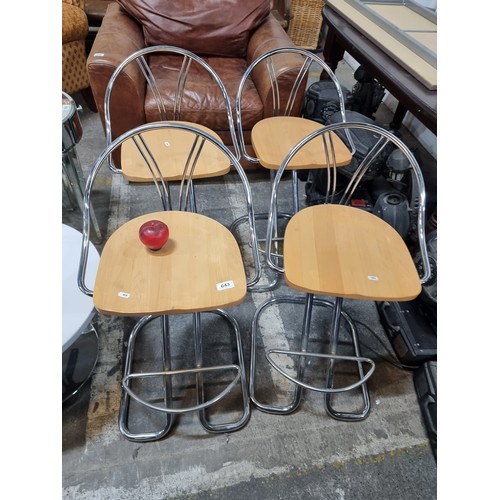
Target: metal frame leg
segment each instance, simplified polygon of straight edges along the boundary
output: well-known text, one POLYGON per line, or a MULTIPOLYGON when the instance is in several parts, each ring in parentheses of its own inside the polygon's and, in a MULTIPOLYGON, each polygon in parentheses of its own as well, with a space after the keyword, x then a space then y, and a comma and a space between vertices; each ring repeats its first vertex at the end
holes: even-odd
MULTIPOLYGON (((216 310, 211 312, 218 315, 230 323, 235 335, 238 359, 238 365, 241 369, 240 385, 243 409, 241 418, 235 422, 227 423, 213 424, 209 422, 209 418, 207 414, 208 408, 201 409, 198 414, 201 423, 208 432, 217 433, 232 432, 243 428, 249 420, 251 412, 248 391, 248 385, 246 375, 241 336, 239 326, 236 320, 224 310, 216 310)), ((203 363, 202 332, 200 318, 200 313, 196 313, 196 322, 198 327, 194 329, 195 333, 195 350, 196 366, 201 367, 203 363)), ((197 377, 198 404, 202 404, 205 400, 204 393, 203 372, 200 372, 197 377)))
MULTIPOLYGON (((122 434, 129 440, 142 442, 158 440, 165 436, 171 429, 174 419, 173 414, 166 414, 165 425, 160 429, 155 431, 135 433, 131 432, 128 426, 128 421, 130 406, 130 394, 123 389, 119 415, 119 428, 122 434)), ((156 316, 147 316, 140 319, 132 331, 129 340, 124 370, 124 377, 129 376, 132 372, 135 344, 138 335, 145 325, 158 317, 156 316)), ((170 334, 169 329, 168 316, 161 316, 162 342, 162 353, 164 370, 171 370, 170 344, 170 334)), ((172 387, 170 377, 164 377, 164 401, 166 406, 172 406, 172 387)), ((126 380, 125 385, 130 386, 130 381, 126 380)))
POLYGON ((333 303, 327 300, 315 298, 312 294, 308 294, 304 297, 290 297, 272 298, 262 304, 255 312, 252 325, 251 353, 249 390, 251 400, 259 410, 269 413, 282 414, 289 414, 296 410, 299 406, 303 388, 324 393, 326 410, 331 417, 341 420, 351 421, 365 419, 370 409, 370 401, 366 383, 373 373, 376 366, 371 359, 361 356, 359 346, 357 333, 354 324, 348 315, 342 311, 342 299, 338 299, 333 303), (293 397, 289 404, 279 406, 272 404, 263 404, 256 399, 256 338, 260 315, 266 308, 281 303, 304 304, 304 312, 301 339, 301 351, 270 349, 264 354, 272 368, 296 385, 293 397), (330 331, 330 354, 324 354, 307 351, 313 305, 332 308, 332 321, 330 331), (364 404, 364 409, 360 413, 338 412, 331 407, 331 399, 335 393, 350 391, 360 387, 362 391, 364 404), (323 358, 329 360, 325 387, 315 387, 304 382, 304 375, 307 358, 323 358), (339 360, 355 362, 358 368, 359 380, 345 387, 337 388, 333 387, 335 362, 339 360), (342 317, 346 320, 352 337, 355 356, 345 356, 336 354, 340 327, 340 322, 342 317), (292 376, 272 359, 274 354, 282 354, 298 358, 298 365, 296 375, 292 376), (367 363, 372 367, 365 373, 363 363, 367 363))
POLYGON ((131 441, 153 441, 163 438, 171 429, 174 415, 197 411, 203 428, 212 433, 232 432, 241 428, 248 422, 250 415, 250 407, 241 338, 239 327, 235 319, 222 309, 208 312, 216 314, 228 321, 235 335, 238 354, 238 364, 203 367, 203 349, 201 319, 201 313, 193 313, 193 333, 195 360, 195 367, 181 370, 172 370, 171 364, 170 333, 168 316, 147 316, 140 319, 131 333, 128 346, 122 383, 123 391, 119 417, 119 428, 123 435, 131 441), (139 333, 145 325, 157 318, 161 318, 162 324, 162 337, 163 371, 154 372, 132 373, 133 365, 135 344, 139 333), (217 424, 210 423, 207 416, 207 409, 220 401, 228 395, 238 383, 241 389, 243 410, 241 418, 234 422, 217 424), (128 425, 131 398, 153 411, 166 414, 165 426, 158 430, 147 432, 131 432, 128 425), (174 408, 173 401, 173 376, 194 374, 196 378, 197 404, 193 406, 181 408, 174 408), (148 402, 140 397, 132 388, 133 379, 159 378, 163 380, 165 393, 162 406, 148 402), (217 371, 232 371, 236 374, 230 383, 212 399, 206 401, 203 373, 217 371))
MULTIPOLYGON (((332 405, 333 398, 335 393, 330 392, 325 394, 325 409, 330 416, 336 419, 346 421, 357 421, 364 420, 370 412, 371 404, 368 390, 365 381, 359 385, 362 393, 364 407, 359 413, 336 411, 332 405)), ((330 341, 332 355, 336 354, 338 344, 340 328, 340 321, 342 310, 343 299, 337 297, 334 312, 332 316, 332 321, 330 341)), ((345 315, 349 323, 355 355, 358 369, 359 380, 367 379, 364 369, 360 352, 357 331, 351 319, 345 315)), ((329 362, 327 373, 327 378, 326 387, 334 388, 334 378, 335 358, 332 358, 329 362)))
MULTIPOLYGON (((280 282, 282 277, 281 274, 275 271, 272 271, 272 281, 263 285, 253 285, 250 289, 251 292, 259 292, 270 291, 276 288, 280 282)), ((237 234, 236 230, 239 225, 247 221, 247 216, 241 216, 234 221, 229 228, 233 235, 237 238, 237 234)), ((266 214, 256 214, 254 217, 256 221, 261 220, 267 221, 268 215, 266 214)), ((289 219, 291 218, 291 214, 279 214, 279 217, 289 219)), ((264 237, 256 240, 258 244, 259 244, 265 241, 264 237)), ((261 256, 266 252, 259 247, 258 252, 261 256)), ((278 241, 277 234, 274 243, 276 249, 278 245, 277 239, 278 241)), ((248 241, 248 245, 252 248, 252 243, 248 241)))
POLYGON ((64 160, 62 163, 62 183, 64 191, 67 197, 72 210, 79 208, 73 188, 73 187, 67 175, 66 170, 64 164, 64 160))
MULTIPOLYGON (((293 213, 278 213, 278 210, 275 210, 276 213, 274 239, 273 238, 274 251, 273 255, 278 259, 282 258, 282 256, 279 252, 279 241, 283 241, 283 237, 279 237, 277 225, 279 219, 290 220, 294 214, 299 210, 298 181, 297 170, 292 170, 292 185, 293 207, 293 213)), ((272 272, 273 277, 271 282, 263 285, 255 285, 250 288, 250 291, 255 292, 264 292, 274 290, 281 280, 282 276, 279 272, 273 271, 272 272)), ((242 216, 233 221, 229 229, 236 238, 237 235, 236 230, 238 226, 248 220, 247 216, 242 216)), ((267 221, 268 217, 268 213, 260 213, 254 215, 255 221, 262 220, 267 221)), ((274 170, 270 170, 270 184, 271 186, 276 172, 274 170)), ((260 244, 265 242, 265 238, 258 238, 257 241, 260 244)), ((258 250, 260 254, 265 254, 265 251, 260 248, 258 250)))
MULTIPOLYGON (((289 414, 295 411, 300 404, 302 393, 302 385, 295 384, 293 397, 289 404, 280 406, 272 404, 263 404, 258 401, 256 395, 256 335, 259 319, 263 311, 269 306, 281 303, 293 303, 300 304, 304 303, 304 298, 283 298, 275 297, 265 302, 259 306, 254 315, 252 326, 251 353, 249 391, 251 400, 259 410, 269 413, 276 414, 289 414)), ((311 311, 310 305, 306 304, 303 320, 301 339, 301 352, 307 352, 308 340, 310 331, 311 311)), ((296 380, 302 381, 304 376, 306 359, 300 356, 297 371, 296 380)), ((312 301, 312 296, 305 300, 312 301)))

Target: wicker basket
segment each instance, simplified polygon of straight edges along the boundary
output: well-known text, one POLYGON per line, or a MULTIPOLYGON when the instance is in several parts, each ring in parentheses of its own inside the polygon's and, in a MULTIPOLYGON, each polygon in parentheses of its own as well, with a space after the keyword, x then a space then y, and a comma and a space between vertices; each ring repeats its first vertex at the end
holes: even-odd
POLYGON ((292 0, 291 5, 291 10, 292 18, 290 21, 287 33, 291 39, 298 47, 310 50, 315 50, 318 45, 320 32, 322 25, 322 11, 324 4, 324 0, 292 0))

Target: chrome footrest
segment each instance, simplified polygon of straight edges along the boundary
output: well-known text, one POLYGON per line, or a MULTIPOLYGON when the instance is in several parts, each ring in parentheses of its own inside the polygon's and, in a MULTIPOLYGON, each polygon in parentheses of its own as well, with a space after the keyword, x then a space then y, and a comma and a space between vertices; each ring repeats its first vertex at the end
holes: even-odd
POLYGON ((218 433, 235 431, 245 426, 250 417, 250 407, 241 338, 238 324, 235 319, 224 310, 216 310, 202 313, 194 313, 193 331, 195 360, 196 367, 175 370, 171 369, 170 336, 168 322, 168 316, 149 316, 141 318, 134 328, 130 336, 125 365, 124 376, 122 381, 123 391, 120 409, 119 426, 121 432, 128 440, 141 442, 158 440, 167 435, 171 428, 176 415, 192 412, 198 412, 201 425, 209 432, 218 433), (228 322, 230 330, 235 336, 235 345, 238 359, 237 363, 208 366, 203 366, 203 356, 200 314, 216 314, 228 322), (135 345, 139 333, 147 323, 157 318, 161 318, 162 324, 161 332, 162 338, 163 366, 161 370, 134 373, 132 369, 135 345), (129 416, 130 404, 133 399, 140 406, 148 408, 156 413, 165 415, 165 424, 161 429, 150 432, 132 432, 129 428, 129 416), (210 422, 207 413, 208 409, 212 407, 229 395, 238 384, 241 391, 242 408, 236 419, 229 422, 215 423, 210 422), (173 381, 175 377, 190 376, 195 377, 196 404, 175 408, 173 402, 173 381), (160 379, 163 393, 162 402, 147 400, 131 388, 133 380, 142 381, 155 378, 160 379), (205 401, 205 387, 209 386, 203 380, 204 374, 214 373, 235 372, 230 381, 223 381, 224 388, 215 395, 205 401))
POLYGON ((161 412, 175 414, 182 414, 205 409, 213 405, 218 402, 231 392, 231 391, 241 379, 241 370, 239 366, 235 365, 221 365, 223 366, 206 367, 178 370, 172 370, 160 372, 140 373, 133 373, 124 377, 122 381, 122 385, 125 391, 135 400, 139 403, 151 409, 161 412), (223 370, 236 370, 236 375, 223 391, 221 391, 218 395, 203 403, 188 407, 182 408, 171 408, 166 406, 158 406, 147 401, 139 397, 129 386, 129 381, 133 379, 161 377, 190 374, 199 374, 208 372, 221 371, 223 370))
POLYGON ((326 411, 332 418, 348 421, 359 421, 367 417, 371 408, 370 399, 367 386, 367 382, 374 372, 375 366, 374 361, 367 357, 361 356, 357 330, 354 323, 347 313, 342 310, 342 299, 337 299, 333 301, 315 297, 309 294, 304 297, 275 297, 267 300, 260 305, 255 312, 252 324, 252 335, 249 391, 251 400, 258 409, 264 412, 283 415, 292 413, 298 409, 301 401, 303 389, 309 389, 324 394, 326 411), (261 403, 258 399, 256 387, 257 377, 256 360, 257 352, 256 339, 260 315, 270 306, 280 304, 295 304, 304 306, 304 317, 300 344, 302 349, 298 351, 282 349, 268 349, 265 353, 265 358, 272 368, 294 384, 294 390, 288 402, 282 405, 261 403), (330 333, 330 354, 316 353, 307 350, 311 314, 313 305, 327 308, 332 310, 332 325, 330 333), (305 363, 307 358, 322 358, 327 360, 329 364, 326 373, 326 382, 323 388, 304 383, 305 363), (357 389, 361 391, 363 406, 361 410, 356 412, 338 411, 331 406, 334 396, 357 389), (357 366, 356 382, 339 388, 334 388, 334 372, 336 361, 354 362, 357 366), (337 351, 338 338, 341 318, 346 322, 348 331, 351 337, 351 343, 355 356, 332 354, 337 351), (299 358, 295 374, 291 375, 278 365, 273 356, 278 355, 295 356, 299 358), (371 366, 365 374, 364 364, 371 366))
POLYGON ((270 365, 282 375, 293 383, 307 389, 323 393, 332 393, 330 394, 345 392, 355 389, 366 383, 373 373, 375 369, 375 363, 370 358, 354 356, 347 356, 341 355, 291 351, 276 349, 273 349, 266 351, 266 358, 270 365), (293 356, 319 358, 334 360, 351 361, 359 363, 367 363, 371 365, 370 370, 361 378, 356 382, 347 386, 339 388, 331 388, 327 387, 321 388, 310 385, 286 373, 285 370, 278 366, 276 362, 271 357, 272 354, 281 354, 289 356, 293 356))

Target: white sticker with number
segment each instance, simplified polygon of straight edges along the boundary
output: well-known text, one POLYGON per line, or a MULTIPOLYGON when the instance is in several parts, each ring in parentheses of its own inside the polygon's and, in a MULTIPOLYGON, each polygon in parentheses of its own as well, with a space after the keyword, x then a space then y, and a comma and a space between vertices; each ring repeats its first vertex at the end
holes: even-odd
POLYGON ((368 280, 374 281, 378 281, 380 279, 376 276, 368 276, 368 280))
POLYGON ((130 294, 125 292, 119 292, 118 295, 119 297, 127 299, 130 297, 130 294))
POLYGON ((216 287, 219 292, 220 291, 227 289, 234 288, 234 282, 231 280, 223 282, 216 284, 216 287))

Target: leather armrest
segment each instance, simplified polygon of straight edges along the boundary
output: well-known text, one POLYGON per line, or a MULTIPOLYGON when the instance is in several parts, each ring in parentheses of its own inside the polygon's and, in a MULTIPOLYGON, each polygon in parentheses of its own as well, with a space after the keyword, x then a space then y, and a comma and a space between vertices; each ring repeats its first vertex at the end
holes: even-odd
MULTIPOLYGON (((131 54, 144 47, 144 39, 142 27, 116 3, 111 3, 107 10, 87 60, 87 67, 92 91, 101 120, 104 126, 104 98, 108 82, 115 69, 131 54)), ((145 82, 144 78, 136 63, 131 63, 121 74, 114 84, 110 104, 112 132, 113 138, 145 122, 144 104, 145 82), (114 113, 114 109, 119 109, 118 113, 114 113)))
MULTIPOLYGON (((270 15, 265 22, 258 27, 252 34, 249 41, 247 52, 247 64, 249 65, 267 51, 283 47, 296 47, 282 27, 277 19, 270 15)), ((282 111, 286 106, 288 98, 295 79, 303 63, 303 58, 297 54, 281 54, 273 57, 280 93, 280 104, 282 111)), ((251 76, 264 105, 264 117, 273 116, 273 102, 271 86, 265 62, 256 66, 251 76)), ((301 112, 307 81, 304 81, 295 100, 292 114, 298 116, 301 112)))

